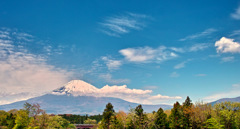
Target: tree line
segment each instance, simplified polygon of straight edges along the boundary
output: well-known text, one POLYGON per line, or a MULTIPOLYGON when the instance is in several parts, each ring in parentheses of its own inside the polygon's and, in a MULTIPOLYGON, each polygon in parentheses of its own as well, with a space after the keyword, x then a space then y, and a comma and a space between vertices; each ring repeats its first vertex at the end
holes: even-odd
POLYGON ((144 110, 140 104, 135 108, 130 110, 128 114, 122 111, 115 112, 111 103, 107 104, 103 112, 103 118, 98 124, 98 128, 103 129, 240 129, 240 103, 227 102, 219 103, 213 105, 201 102, 194 104, 191 101, 189 97, 187 97, 184 103, 180 104, 179 102, 174 103, 172 110, 164 110, 160 107, 157 112, 153 111, 152 113, 148 113, 144 112, 144 110))
POLYGON ((66 129, 73 129, 77 128, 72 124, 91 124, 95 125, 94 128, 105 129, 240 129, 240 103, 227 102, 219 103, 213 105, 201 102, 193 104, 190 98, 188 96, 185 101, 181 104, 178 102, 174 103, 172 110, 164 110, 160 107, 158 110, 151 113, 146 113, 142 107, 142 105, 132 108, 127 112, 121 111, 115 112, 113 105, 109 102, 101 115, 87 116, 89 115, 67 115, 65 114, 60 116, 56 115, 48 115, 45 111, 41 109, 39 104, 33 104, 25 103, 24 108, 19 110, 13 109, 7 112, 0 109, 0 129, 66 129))

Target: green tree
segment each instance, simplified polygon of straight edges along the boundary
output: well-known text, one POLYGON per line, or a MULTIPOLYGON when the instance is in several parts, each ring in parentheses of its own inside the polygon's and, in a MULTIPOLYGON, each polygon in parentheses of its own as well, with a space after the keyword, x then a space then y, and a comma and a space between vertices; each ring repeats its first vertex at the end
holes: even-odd
POLYGON ((28 116, 28 111, 24 110, 22 110, 22 109, 18 111, 15 122, 16 124, 13 129, 26 129, 29 123, 29 119, 30 120, 28 116))
POLYGON ((124 127, 122 123, 121 123, 119 119, 118 120, 116 116, 112 116, 110 128, 113 129, 124 129, 124 127))
POLYGON ((87 120, 84 120, 84 124, 97 124, 97 121, 94 119, 87 118, 87 120))
POLYGON ((205 123, 205 124, 204 128, 211 129, 222 129, 223 127, 223 125, 220 125, 216 119, 215 118, 212 118, 208 119, 205 123))
POLYGON ((101 122, 103 128, 105 128, 109 129, 110 128, 111 120, 111 119, 115 114, 114 115, 115 112, 113 108, 113 105, 110 103, 109 102, 106 106, 106 108, 104 110, 103 114, 103 118, 101 122))
POLYGON ((170 121, 170 127, 173 128, 178 129, 183 128, 183 113, 181 105, 180 106, 179 102, 176 102, 171 110, 171 113, 169 117, 170 121))
POLYGON ((141 128, 141 129, 145 128, 146 125, 147 127, 146 119, 147 121, 147 118, 145 114, 144 113, 144 109, 143 111, 142 105, 138 105, 135 109, 136 124, 137 128, 141 128))
POLYGON ((0 110, 0 126, 7 126, 7 118, 9 114, 7 114, 9 113, 3 110, 0 110))
POLYGON ((67 128, 69 126, 70 122, 60 116, 56 116, 58 115, 51 117, 50 116, 48 124, 48 128, 53 128, 58 129, 67 128))
POLYGON ((7 117, 7 125, 8 129, 12 129, 15 125, 16 114, 14 114, 10 113, 7 117))
POLYGON ((165 129, 167 124, 167 114, 165 114, 163 109, 161 108, 159 108, 157 112, 155 114, 155 118, 154 122, 155 126, 159 129, 165 129))
POLYGON ((187 129, 191 127, 192 125, 191 126, 192 121, 191 123, 191 117, 193 113, 192 108, 193 104, 191 103, 191 99, 189 97, 188 95, 185 101, 185 103, 184 101, 182 108, 183 106, 183 111, 184 119, 183 117, 184 122, 183 120, 184 124, 184 128, 188 128, 187 129))

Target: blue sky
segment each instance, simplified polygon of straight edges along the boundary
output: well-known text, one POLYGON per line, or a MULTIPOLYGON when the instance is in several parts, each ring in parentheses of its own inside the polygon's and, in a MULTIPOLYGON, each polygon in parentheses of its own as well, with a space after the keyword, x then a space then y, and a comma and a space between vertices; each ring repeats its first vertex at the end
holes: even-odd
POLYGON ((211 101, 223 97, 235 97, 239 95, 240 91, 240 71, 239 67, 240 41, 240 1, 234 0, 188 1, 112 1, 107 1, 0 1, 0 48, 1 70, 0 81, 2 90, 0 94, 0 104, 16 101, 39 95, 61 86, 71 80, 76 79, 80 79, 92 84, 98 88, 108 85, 127 85, 128 90, 139 89, 143 91, 151 90, 150 95, 158 98, 158 100, 149 100, 145 103, 172 103, 176 101, 183 101, 188 95, 194 101, 202 100, 205 101, 211 101))

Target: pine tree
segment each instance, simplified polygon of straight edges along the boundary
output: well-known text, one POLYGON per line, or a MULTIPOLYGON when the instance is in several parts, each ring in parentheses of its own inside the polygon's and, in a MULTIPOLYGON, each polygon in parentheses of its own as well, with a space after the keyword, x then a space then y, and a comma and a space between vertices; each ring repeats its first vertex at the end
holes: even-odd
POLYGON ((139 126, 139 128, 144 128, 145 120, 146 117, 143 111, 144 111, 142 107, 142 105, 138 105, 135 109, 135 112, 136 116, 135 116, 137 119, 137 126, 139 126))
POLYGON ((192 123, 190 119, 191 119, 191 117, 193 110, 192 112, 192 107, 193 103, 192 105, 191 100, 189 97, 188 95, 184 103, 183 104, 183 108, 184 122, 184 127, 188 129, 189 128, 191 127, 191 123, 192 123))
POLYGON ((113 105, 110 103, 109 102, 106 106, 106 108, 104 110, 103 114, 103 118, 102 122, 103 126, 109 129, 110 127, 111 119, 114 115, 115 111, 114 112, 113 105))
POLYGON ((173 128, 178 129, 183 128, 183 113, 181 105, 180 106, 179 102, 176 102, 171 110, 170 119, 170 127, 173 128))
POLYGON ((163 109, 161 108, 160 107, 156 113, 155 112, 155 117, 154 124, 155 124, 157 128, 162 129, 166 128, 167 120, 167 114, 165 114, 163 109))

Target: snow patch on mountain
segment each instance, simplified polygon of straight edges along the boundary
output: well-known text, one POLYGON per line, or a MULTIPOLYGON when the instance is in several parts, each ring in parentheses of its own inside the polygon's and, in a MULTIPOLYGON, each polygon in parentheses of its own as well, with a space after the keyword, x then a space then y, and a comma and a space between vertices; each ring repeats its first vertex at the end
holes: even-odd
POLYGON ((81 80, 73 80, 69 82, 64 86, 59 88, 53 91, 52 94, 59 95, 63 95, 68 94, 66 95, 81 96, 88 96, 89 94, 96 93, 99 89, 90 84, 85 82, 81 80))

